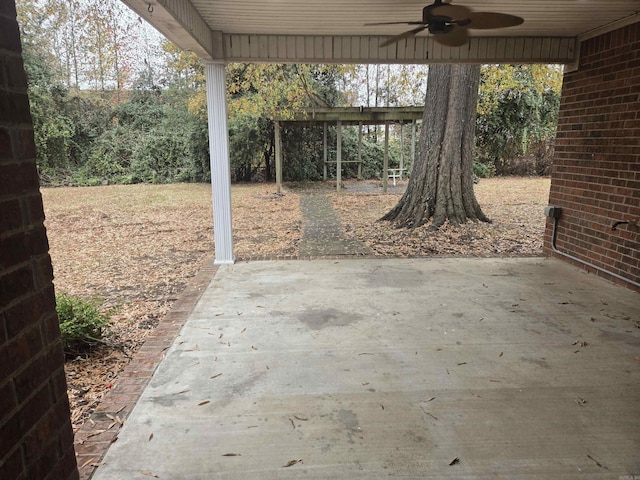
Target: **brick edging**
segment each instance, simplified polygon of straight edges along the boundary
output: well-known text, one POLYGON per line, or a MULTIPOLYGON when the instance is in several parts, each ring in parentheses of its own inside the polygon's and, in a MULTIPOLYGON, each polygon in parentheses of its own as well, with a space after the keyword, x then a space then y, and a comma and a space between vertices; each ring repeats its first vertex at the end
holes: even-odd
POLYGON ((75 434, 75 451, 81 480, 90 479, 110 446, 116 439, 122 425, 134 407, 153 375, 165 352, 171 345, 218 269, 211 258, 189 283, 167 314, 150 334, 130 362, 118 376, 113 387, 103 398, 94 412, 75 434))
POLYGON ((418 255, 397 255, 375 254, 355 254, 333 255, 299 256, 299 255, 267 256, 255 256, 244 257, 240 256, 236 258, 236 263, 242 263, 258 261, 284 261, 297 260, 302 261, 325 260, 340 260, 363 259, 367 260, 382 259, 441 259, 480 258, 530 258, 545 257, 550 256, 542 252, 537 253, 513 255, 493 254, 466 254, 462 255, 440 254, 418 255))

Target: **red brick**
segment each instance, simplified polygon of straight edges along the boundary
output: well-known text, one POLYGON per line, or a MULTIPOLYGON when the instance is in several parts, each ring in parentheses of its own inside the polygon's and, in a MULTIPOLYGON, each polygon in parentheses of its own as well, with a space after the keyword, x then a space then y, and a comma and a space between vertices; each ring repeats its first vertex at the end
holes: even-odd
POLYGON ((10 131, 6 128, 0 128, 0 161, 13 158, 12 142, 11 137, 10 131))
POLYGON ((48 288, 33 294, 5 311, 6 327, 9 338, 15 337, 23 330, 33 324, 40 321, 45 312, 55 312, 55 298, 53 292, 53 285, 48 288))
POLYGON ((13 339, 7 344, 6 349, 12 353, 7 357, 5 366, 7 374, 12 376, 21 368, 29 364, 30 360, 41 352, 43 348, 40 331, 37 325, 23 332, 13 339))
POLYGON ((42 354, 31 361, 15 378, 15 384, 18 401, 21 402, 29 396, 31 392, 37 389, 42 385, 46 383, 53 367, 63 364, 64 359, 62 349, 58 345, 48 346, 48 348, 42 354))
POLYGON ((2 422, 4 416, 10 414, 17 406, 17 401, 13 385, 13 382, 7 380, 4 384, 0 385, 0 410, 2 417, 0 417, 0 422, 2 422))
POLYGON ((4 238, 0 237, 0 268, 6 268, 24 263, 30 259, 30 255, 28 251, 28 246, 26 241, 24 232, 16 231, 13 235, 5 236, 4 238))
POLYGON ((0 163, 0 197, 6 195, 19 194, 32 191, 37 190, 39 183, 35 161, 28 162, 5 164, 0 163))
POLYGON ((22 456, 20 449, 18 448, 7 458, 4 459, 0 456, 0 479, 22 480, 26 479, 22 456))
MULTIPOLYGON (((551 190, 549 196, 550 202, 565 209, 559 224, 557 241, 562 250, 636 281, 640 280, 638 271, 630 267, 629 260, 640 256, 639 244, 625 231, 611 232, 610 227, 613 220, 640 217, 640 187, 633 171, 640 169, 640 128, 636 123, 640 116, 640 67, 640 42, 637 25, 632 25, 584 42, 581 49, 580 71, 566 74, 564 78, 551 190), (620 251, 628 255, 622 260, 620 251)), ((552 222, 548 221, 545 236, 545 253, 550 251, 552 222)))
MULTIPOLYGON (((73 447, 69 447, 54 467, 45 478, 45 480, 78 480, 79 478, 75 454, 73 447)), ((68 444, 65 439, 65 444, 68 444)))
POLYGON ((21 428, 20 416, 22 413, 22 409, 18 413, 13 415, 6 421, 0 425, 0 460, 12 452, 16 446, 20 444, 21 437, 23 432, 21 428))
POLYGON ((33 276, 30 266, 27 265, 12 271, 9 273, 5 273, 0 276, 0 305, 7 305, 13 300, 24 296, 33 288, 33 276))

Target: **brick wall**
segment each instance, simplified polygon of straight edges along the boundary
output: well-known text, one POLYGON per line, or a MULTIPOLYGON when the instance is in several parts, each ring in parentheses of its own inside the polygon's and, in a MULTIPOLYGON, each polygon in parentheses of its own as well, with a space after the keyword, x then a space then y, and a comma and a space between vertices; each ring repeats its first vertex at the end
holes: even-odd
POLYGON ((43 224, 44 216, 35 163, 34 142, 14 1, 1 0, 0 5, 0 480, 77 479, 77 472, 62 356, 52 281, 52 270, 46 234, 43 224))
MULTIPOLYGON (((558 224, 556 245, 558 249, 635 282, 640 282, 640 225, 623 225, 612 231, 614 221, 627 221, 638 222, 640 218, 640 22, 581 43, 579 71, 566 74, 564 80, 549 203, 561 207, 563 212, 558 224)), ((551 254, 552 220, 548 220, 545 238, 545 252, 551 254)), ((618 283, 632 285, 591 268, 585 267, 618 283)))

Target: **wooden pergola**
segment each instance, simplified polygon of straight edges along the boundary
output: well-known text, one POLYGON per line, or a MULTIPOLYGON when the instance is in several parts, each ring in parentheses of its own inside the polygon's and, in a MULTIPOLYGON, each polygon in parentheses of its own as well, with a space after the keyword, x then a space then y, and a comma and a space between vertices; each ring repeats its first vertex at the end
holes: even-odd
MULTIPOLYGON (((274 119, 276 166, 276 190, 280 194, 282 181, 282 170, 281 125, 286 124, 302 126, 323 126, 323 153, 324 179, 327 180, 327 167, 329 163, 328 159, 327 136, 327 128, 329 123, 336 125, 337 131, 336 160, 336 190, 340 191, 343 160, 342 159, 342 125, 359 125, 358 158, 349 162, 358 163, 358 177, 361 173, 362 125, 385 125, 385 136, 382 180, 384 194, 388 189, 389 167, 388 163, 389 127, 391 123, 400 124, 401 128, 408 123, 412 124, 411 157, 412 165, 415 157, 416 121, 422 119, 424 107, 418 105, 410 107, 355 107, 335 108, 331 107, 311 108, 296 112, 291 118, 278 117, 274 119)), ((394 181, 397 175, 401 176, 404 169, 404 149, 402 149, 400 168, 395 170, 393 175, 394 181)))

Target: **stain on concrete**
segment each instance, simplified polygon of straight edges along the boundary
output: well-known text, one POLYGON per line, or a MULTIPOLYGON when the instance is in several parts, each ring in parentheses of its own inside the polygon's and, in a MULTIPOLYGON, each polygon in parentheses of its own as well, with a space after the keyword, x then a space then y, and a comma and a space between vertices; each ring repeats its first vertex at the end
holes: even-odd
POLYGON ((362 432, 357 415, 351 410, 341 409, 332 413, 336 421, 341 425, 345 432, 349 443, 354 444, 355 442, 353 437, 356 436, 360 439, 362 439, 362 432))
POLYGON ((550 369, 551 367, 545 359, 530 358, 526 357, 521 357, 521 360, 528 363, 533 364, 546 369, 550 369))
POLYGON ((346 326, 356 322, 362 319, 362 316, 358 314, 343 312, 333 308, 323 309, 306 310, 298 314, 298 319, 312 330, 318 330, 332 326, 346 326))
POLYGON ((233 395, 238 397, 241 396, 252 388, 266 375, 267 371, 262 371, 250 375, 249 377, 234 385, 232 385, 230 389, 233 395))
POLYGON ((600 338, 604 340, 616 342, 622 342, 634 347, 640 347, 640 337, 632 331, 626 332, 628 331, 617 332, 606 330, 601 330, 600 338))
POLYGON ((372 271, 363 275, 363 277, 370 287, 377 288, 385 287, 394 288, 412 288, 425 281, 424 276, 422 271, 414 269, 396 268, 381 267, 377 267, 372 271))

